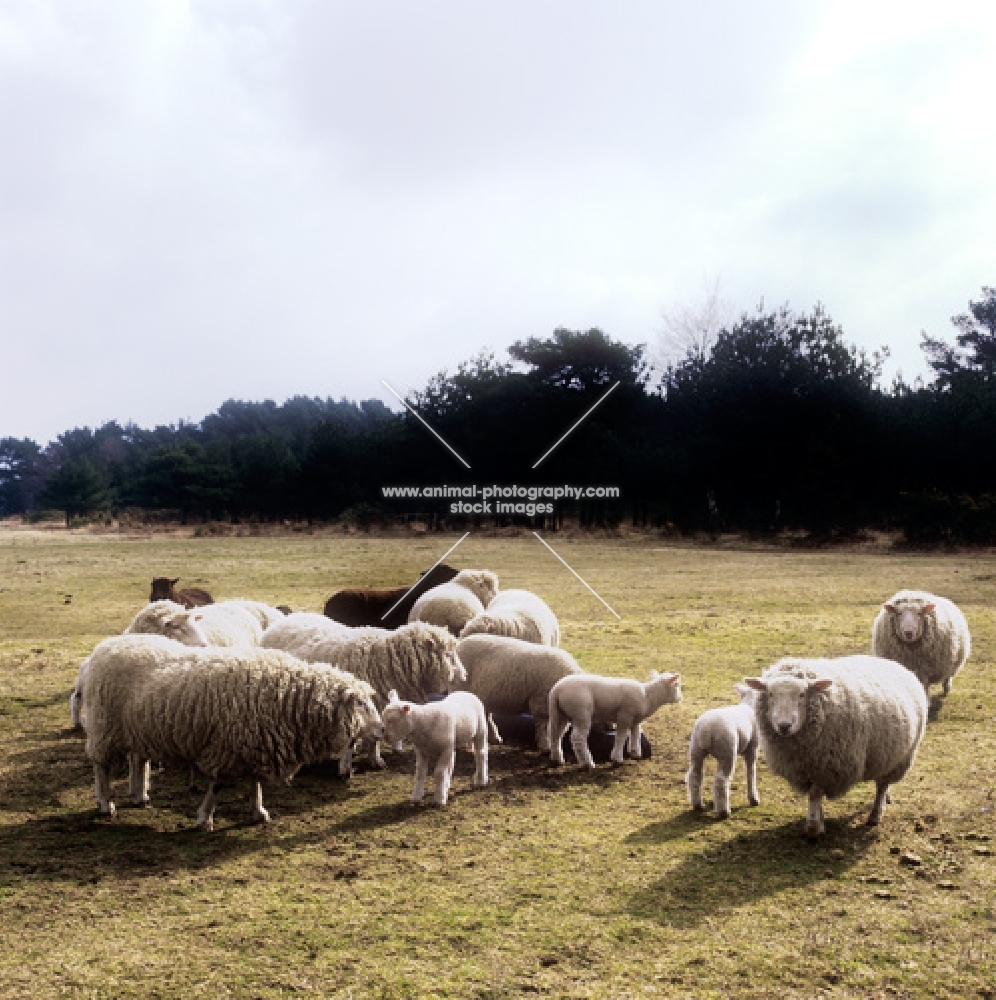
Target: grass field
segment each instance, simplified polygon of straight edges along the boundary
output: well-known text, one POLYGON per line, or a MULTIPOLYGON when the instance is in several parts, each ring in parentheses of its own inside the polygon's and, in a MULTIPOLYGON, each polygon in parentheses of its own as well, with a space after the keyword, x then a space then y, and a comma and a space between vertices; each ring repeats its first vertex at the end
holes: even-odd
POLYGON ((662 709, 647 725, 653 759, 582 773, 572 766, 555 771, 539 753, 493 746, 491 787, 471 792, 472 757, 461 754, 449 807, 410 807, 413 755, 385 753, 390 769, 338 783, 319 770, 264 792, 275 821, 265 828, 248 825, 248 784, 222 793, 213 835, 193 829, 197 801, 180 773, 154 774, 151 810, 127 809, 119 781, 117 819, 97 819, 82 739, 68 728, 68 695, 80 661, 101 638, 121 630, 145 600, 151 576, 167 573, 223 596, 245 596, 314 611, 340 585, 403 583, 433 562, 458 536, 382 539, 353 535, 223 538, 148 538, 2 530, 0 547, 0 997, 529 997, 996 997, 996 689, 996 557, 672 546, 656 538, 549 538, 558 551, 623 617, 617 621, 532 536, 468 537, 449 562, 495 569, 504 585, 535 589, 561 618, 564 646, 590 671, 644 677, 650 669, 681 669, 685 701, 662 709), (683 781, 689 730, 702 709, 734 701, 732 684, 786 654, 833 655, 865 650, 878 603, 901 586, 924 587, 951 597, 965 610, 973 632, 974 654, 932 722, 913 773, 897 787, 881 829, 863 827, 874 789, 867 784, 828 806, 828 835, 815 846, 803 838, 804 803, 760 765, 761 807, 746 807, 741 764, 733 791, 734 815, 726 823, 688 812, 683 781), (899 850, 920 856, 919 866, 901 864, 899 850))

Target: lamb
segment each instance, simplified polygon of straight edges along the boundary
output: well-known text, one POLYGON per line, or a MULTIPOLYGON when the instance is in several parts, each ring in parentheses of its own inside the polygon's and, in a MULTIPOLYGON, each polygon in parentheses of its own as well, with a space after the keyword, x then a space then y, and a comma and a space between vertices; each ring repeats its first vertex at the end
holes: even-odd
MULTIPOLYGON (((379 709, 394 688, 407 700, 423 703, 432 693, 445 693, 455 684, 465 679, 466 673, 457 654, 457 640, 445 630, 422 622, 405 625, 394 631, 370 627, 350 628, 319 615, 293 613, 265 631, 263 638, 263 647, 282 649, 307 662, 331 662, 373 685, 379 709)), ((370 752, 371 763, 377 767, 386 767, 375 741, 370 752)), ((349 774, 352 754, 348 749, 340 760, 340 773, 349 774)))
MULTIPOLYGON (((562 677, 583 672, 570 653, 558 648, 540 645, 511 637, 475 634, 460 640, 457 649, 458 656, 466 671, 466 680, 458 686, 476 695, 490 714, 511 715, 528 712, 533 716, 537 747, 544 752, 551 750, 548 710, 548 697, 551 689, 562 677)), ((497 731, 492 729, 493 734, 497 741, 497 731)))
POLYGON ((471 743, 475 759, 475 770, 472 787, 485 787, 488 783, 488 727, 483 704, 476 696, 467 692, 453 692, 442 700, 423 705, 417 705, 399 699, 396 691, 392 690, 382 713, 383 730, 386 738, 393 742, 410 737, 415 747, 415 777, 411 800, 414 805, 423 799, 429 764, 436 760, 434 799, 439 806, 446 804, 455 763, 456 749, 471 743))
POLYGON ((679 673, 660 674, 652 670, 650 680, 642 683, 632 679, 590 675, 566 676, 553 686, 548 695, 549 745, 552 763, 560 765, 564 763, 561 740, 570 724, 571 728, 571 742, 578 764, 594 769, 595 764, 588 746, 588 736, 593 723, 615 722, 616 732, 611 759, 619 764, 623 761, 628 740, 631 755, 638 758, 642 755, 641 736, 641 723, 665 704, 679 703, 682 698, 679 673))
POLYGON ((183 588, 177 591, 174 586, 179 582, 179 578, 156 577, 152 579, 151 591, 149 601, 153 602, 165 599, 178 603, 187 609, 212 604, 214 600, 210 593, 200 588, 183 588))
POLYGON ((211 831, 219 782, 247 776, 254 782, 253 820, 267 823, 270 817, 262 802, 262 779, 290 779, 302 765, 336 756, 355 738, 381 730, 371 686, 332 666, 304 664, 284 652, 250 647, 188 647, 163 636, 125 635, 104 640, 91 655, 82 690, 88 718, 86 750, 94 766, 96 800, 100 813, 116 814, 110 791, 110 770, 128 759, 131 795, 137 805, 148 805, 151 759, 197 767, 211 782, 197 814, 197 826, 211 831))
POLYGON ((754 705, 761 747, 770 770, 786 779, 795 791, 809 796, 806 834, 813 839, 825 832, 823 797, 838 798, 862 781, 875 781, 876 795, 867 823, 873 826, 881 822, 891 785, 903 778, 912 766, 926 727, 928 704, 924 687, 910 671, 893 661, 865 654, 832 659, 784 658, 772 666, 759 678, 745 678, 745 683, 759 694, 754 705))
POLYGON ((756 767, 759 745, 758 732, 754 712, 755 692, 747 685, 737 684, 735 688, 741 700, 738 705, 708 710, 701 715, 693 727, 689 749, 689 769, 686 775, 689 802, 693 809, 701 811, 704 807, 701 795, 704 759, 709 755, 717 759, 717 770, 713 785, 713 805, 719 818, 727 818, 731 815, 730 800, 730 784, 738 755, 744 757, 747 779, 747 793, 749 805, 757 806, 759 802, 756 779, 756 767))
POLYGON ((460 638, 479 633, 508 636, 539 644, 559 646, 560 632, 558 620, 546 603, 536 595, 526 590, 510 589, 498 593, 486 609, 467 622, 460 634, 460 638))
POLYGON ((457 575, 458 570, 446 564, 440 564, 423 573, 414 586, 386 589, 357 588, 338 591, 325 604, 324 615, 343 624, 351 626, 375 626, 394 630, 407 622, 410 610, 419 597, 429 589, 448 581, 457 575))
POLYGON ((498 578, 493 572, 486 570, 462 570, 450 581, 425 592, 413 605, 408 618, 409 622, 422 621, 448 629, 457 637, 465 625, 491 603, 498 591, 498 578))
POLYGON ((965 616, 952 601, 923 591, 901 590, 884 603, 872 626, 872 651, 874 655, 897 661, 915 674, 929 695, 930 684, 941 684, 944 696, 950 693, 953 679, 968 659, 971 649, 971 639, 965 616))

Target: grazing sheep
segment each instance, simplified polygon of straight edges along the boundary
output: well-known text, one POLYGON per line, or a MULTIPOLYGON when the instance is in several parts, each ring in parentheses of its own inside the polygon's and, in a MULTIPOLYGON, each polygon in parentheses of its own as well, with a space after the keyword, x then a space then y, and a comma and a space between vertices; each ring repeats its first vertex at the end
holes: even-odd
POLYGON ((450 581, 425 592, 414 604, 409 614, 409 622, 422 621, 449 629, 454 636, 458 636, 466 624, 489 605, 498 591, 498 578, 493 572, 486 570, 463 570, 450 581))
POLYGON ((489 714, 512 715, 528 712, 533 716, 537 747, 543 752, 550 751, 550 734, 548 712, 548 697, 551 689, 560 679, 572 674, 581 674, 582 670, 571 655, 562 649, 541 645, 510 637, 475 634, 460 640, 457 651, 468 678, 458 686, 476 695, 483 703, 489 714))
POLYGON ((950 693, 953 679, 967 660, 971 650, 971 639, 965 616, 951 600, 922 591, 900 590, 883 605, 872 627, 872 651, 874 655, 897 661, 915 674, 929 694, 930 684, 941 684, 944 696, 950 693))
POLYGON ((488 784, 488 726, 483 705, 477 697, 467 692, 455 692, 440 700, 422 706, 401 700, 393 689, 382 712, 383 731, 386 739, 394 743, 409 737, 415 748, 415 777, 411 802, 416 803, 423 799, 429 765, 436 760, 434 797, 437 804, 445 805, 454 768, 457 748, 472 744, 475 760, 475 773, 472 783, 473 787, 482 787, 488 784))
POLYGON ((759 804, 756 779, 756 767, 759 745, 759 740, 754 711, 755 692, 747 685, 737 684, 735 688, 741 699, 738 705, 708 710, 701 715, 693 727, 689 748, 689 769, 686 775, 689 803, 695 811, 704 809, 702 798, 703 764, 707 756, 716 757, 717 769, 713 785, 713 805, 720 819, 730 817, 730 784, 738 755, 744 757, 747 780, 748 803, 753 807, 759 804))
POLYGON ((616 733, 611 759, 616 762, 623 762, 628 741, 631 755, 638 758, 642 755, 641 723, 665 704, 679 703, 682 698, 679 673, 660 674, 651 670, 651 680, 642 683, 632 679, 583 674, 561 678, 550 690, 548 698, 549 732, 551 760, 556 764, 564 764, 561 741, 569 725, 571 729, 571 743, 578 763, 591 769, 596 766, 586 742, 593 723, 615 723, 616 733))
MULTIPOLYGON (((457 640, 445 630, 422 622, 409 624, 394 631, 375 628, 351 628, 321 616, 309 614, 291 614, 268 629, 263 638, 263 647, 282 649, 307 662, 331 662, 371 684, 376 692, 378 707, 382 707, 392 689, 397 689, 408 701, 423 702, 433 693, 444 693, 467 676, 457 654, 457 640)), ((348 749, 340 760, 341 774, 348 774, 351 766, 351 753, 348 749)), ((370 753, 371 764, 378 767, 385 767, 375 742, 370 753)))
POLYGON ((257 648, 187 647, 163 636, 129 635, 106 639, 92 652, 82 691, 88 719, 87 752, 94 765, 96 799, 100 813, 115 815, 110 793, 110 770, 128 760, 131 796, 138 805, 148 805, 150 764, 153 759, 197 767, 211 782, 197 815, 198 826, 212 830, 218 783, 247 776, 254 782, 253 820, 267 822, 270 816, 262 806, 262 779, 289 779, 303 765, 335 756, 355 738, 381 729, 371 686, 332 666, 304 664, 284 652, 257 648))
POLYGON ((351 626, 374 626, 395 629, 406 623, 412 606, 421 595, 431 588, 446 582, 456 576, 458 571, 447 564, 440 564, 423 573, 414 586, 385 589, 358 588, 341 590, 328 599, 324 608, 324 615, 343 624, 351 626))
POLYGON ((806 833, 815 838, 824 832, 823 797, 839 798, 858 783, 871 780, 876 782, 876 795, 867 825, 877 825, 882 819, 890 785, 902 779, 913 764, 926 724, 928 706, 925 690, 912 673, 893 661, 864 654, 833 659, 783 659, 768 669, 760 678, 746 678, 744 682, 758 693, 755 709, 761 747, 770 770, 786 779, 795 790, 810 797, 806 833))
POLYGON ((176 590, 175 586, 180 578, 173 578, 157 577, 152 580, 151 591, 149 601, 168 600, 181 604, 185 608, 189 609, 194 607, 208 605, 214 603, 213 597, 205 590, 193 587, 176 590))
POLYGON ((559 646, 560 632, 558 620, 546 603, 536 595, 526 590, 511 589, 499 592, 485 610, 479 613, 466 624, 460 633, 460 638, 479 633, 508 636, 539 644, 559 646))

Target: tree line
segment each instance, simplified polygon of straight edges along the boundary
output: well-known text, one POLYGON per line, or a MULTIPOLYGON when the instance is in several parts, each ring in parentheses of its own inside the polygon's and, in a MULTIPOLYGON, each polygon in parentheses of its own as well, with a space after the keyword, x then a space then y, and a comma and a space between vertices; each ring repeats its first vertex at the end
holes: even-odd
POLYGON ((913 541, 996 541, 996 320, 996 289, 984 287, 982 298, 954 319, 955 342, 924 336, 922 345, 931 374, 929 382, 881 384, 884 354, 856 348, 820 306, 803 315, 784 308, 748 314, 660 370, 651 370, 644 346, 627 346, 598 331, 556 330, 550 338, 531 338, 509 347, 507 362, 485 352, 432 379, 408 402, 472 467, 468 470, 406 410, 397 414, 380 402, 295 397, 283 403, 229 401, 199 422, 147 429, 115 423, 67 431, 44 447, 29 439, 0 438, 0 516, 57 510, 70 522, 75 518, 132 509, 189 519, 353 519, 370 523, 418 513, 438 526, 457 523, 446 500, 385 499, 382 486, 486 483, 606 485, 620 486, 620 500, 559 502, 553 525, 566 514, 591 525, 622 521, 686 530, 772 532, 788 528, 830 536, 875 526, 901 529, 913 541), (535 470, 531 467, 561 435, 598 402, 594 411, 535 470))

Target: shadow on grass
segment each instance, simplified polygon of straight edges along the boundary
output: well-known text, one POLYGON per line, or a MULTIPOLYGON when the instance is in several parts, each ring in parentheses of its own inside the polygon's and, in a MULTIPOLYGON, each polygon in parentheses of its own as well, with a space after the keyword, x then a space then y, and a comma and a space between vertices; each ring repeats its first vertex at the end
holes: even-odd
MULTIPOLYGON (((630 897, 625 909, 630 914, 674 928, 694 928, 709 918, 721 918, 724 912, 752 904, 782 892, 823 883, 830 884, 862 859, 875 842, 878 832, 855 824, 865 813, 857 811, 849 817, 827 818, 827 833, 815 844, 804 837, 802 820, 740 834, 723 844, 697 842, 679 863, 669 868, 665 877, 630 897)), ((651 824, 627 838, 634 843, 665 845, 716 822, 690 810, 662 823, 651 824)))

